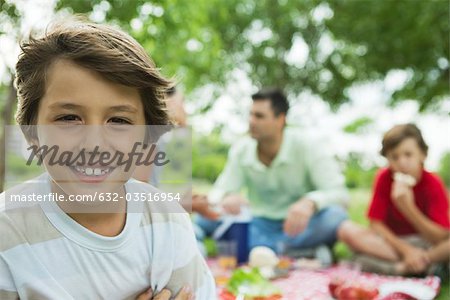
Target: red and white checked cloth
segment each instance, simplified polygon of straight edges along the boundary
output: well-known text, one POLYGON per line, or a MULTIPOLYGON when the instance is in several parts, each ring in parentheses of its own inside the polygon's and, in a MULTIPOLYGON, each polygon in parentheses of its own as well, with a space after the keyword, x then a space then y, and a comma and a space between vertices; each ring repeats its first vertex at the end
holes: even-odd
MULTIPOLYGON (((280 288, 283 295, 281 300, 328 300, 332 299, 328 287, 330 281, 335 275, 345 280, 355 278, 355 272, 336 267, 330 268, 318 271, 304 270, 294 270, 290 272, 289 277, 274 280, 273 284, 280 288)), ((429 276, 425 278, 408 278, 396 276, 387 276, 370 273, 359 273, 357 276, 357 282, 366 282, 377 287, 384 283, 400 281, 410 281, 428 285, 438 293, 440 288, 440 279, 435 276, 429 276)), ((392 295, 388 298, 399 300, 404 299, 401 295, 392 295)), ((222 291, 222 287, 218 287, 218 292, 219 298, 222 291)), ((212 260, 207 263, 211 266, 215 265, 212 260)), ((380 297, 376 300, 383 300, 380 297)))

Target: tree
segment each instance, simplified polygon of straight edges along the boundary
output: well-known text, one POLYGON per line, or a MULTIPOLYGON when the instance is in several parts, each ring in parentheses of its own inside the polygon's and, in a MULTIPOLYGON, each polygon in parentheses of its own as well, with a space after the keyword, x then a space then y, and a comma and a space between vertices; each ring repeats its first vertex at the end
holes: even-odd
MULTIPOLYGON (((8 67, 9 83, 5 86, 0 81, 0 113, 1 115, 0 128, 3 129, 0 138, 0 192, 3 191, 6 170, 5 169, 6 130, 7 126, 12 124, 12 118, 15 107, 16 99, 16 91, 13 82, 13 72, 8 67)), ((17 24, 20 22, 20 16, 14 4, 3 1, 5 0, 0 0, 0 9, 1 7, 0 16, 0 35, 12 34, 12 36, 17 36, 17 32, 8 32, 6 29, 8 24, 12 28, 18 28, 17 24)))
MULTIPOLYGON (((358 83, 384 79, 391 70, 404 70, 409 77, 405 85, 392 92, 392 103, 408 99, 416 99, 420 104, 420 110, 437 107, 441 100, 449 97, 449 1, 382 1, 262 0, 199 0, 195 1, 171 0, 149 2, 144 0, 58 0, 56 9, 92 15, 97 21, 115 23, 132 34, 145 48, 166 76, 177 76, 188 92, 208 84, 213 86, 213 91, 219 92, 226 84, 232 71, 238 69, 245 71, 256 86, 278 85, 294 98, 305 90, 319 96, 335 109, 348 100, 348 89, 358 83)), ((7 22, 14 24, 13 28, 20 28, 21 17, 13 3, 0 0, 0 24, 7 22)), ((209 109, 215 97, 211 95, 210 99, 194 99, 203 104, 203 110, 209 109)), ((9 124, 10 120, 4 120, 4 124, 9 124)))
POLYGON ((392 98, 393 103, 406 99, 415 99, 419 101, 421 110, 432 106, 449 95, 449 2, 444 0, 434 1, 334 1, 330 2, 330 7, 334 12, 334 17, 326 22, 326 26, 338 41, 342 41, 342 48, 334 50, 324 64, 328 67, 334 64, 336 68, 348 66, 354 69, 354 75, 347 77, 353 81, 361 81, 379 79, 383 79, 390 70, 397 69, 408 71, 410 78, 404 87, 393 93, 392 98), (339 64, 335 64, 334 60, 339 57, 339 64))
POLYGON ((443 181, 447 187, 448 188, 450 189, 450 152, 445 152, 441 159, 438 172, 443 181))
POLYGON ((256 86, 277 84, 293 96, 306 90, 318 95, 335 108, 348 100, 347 89, 356 83, 383 79, 390 70, 405 70, 410 76, 406 85, 392 94, 392 103, 407 99, 418 99, 421 110, 431 107, 449 95, 448 87, 449 73, 449 7, 447 1, 330 1, 308 0, 304 1, 270 0, 190 1, 172 0, 150 3, 141 0, 121 1, 61 0, 57 8, 69 8, 78 13, 104 10, 106 20, 116 22, 128 30, 139 40, 168 75, 179 74, 188 91, 212 82, 219 87, 227 81, 227 77, 233 69, 240 68, 246 71, 256 86), (307 47, 308 55, 304 62, 294 61, 288 57, 298 56, 300 52, 294 48, 303 41, 307 47), (131 24, 138 25, 133 31, 131 24))

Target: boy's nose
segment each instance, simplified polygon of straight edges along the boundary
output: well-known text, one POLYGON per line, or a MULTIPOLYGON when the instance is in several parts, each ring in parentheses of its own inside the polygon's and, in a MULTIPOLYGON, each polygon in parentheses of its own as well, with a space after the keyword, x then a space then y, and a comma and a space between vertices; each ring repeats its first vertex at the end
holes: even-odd
POLYGON ((81 148, 85 149, 86 151, 90 151, 96 149, 94 148, 98 146, 101 149, 104 142, 104 133, 103 126, 97 125, 85 125, 82 134, 83 134, 81 142, 82 143, 81 148))
POLYGON ((405 158, 401 157, 398 162, 398 166, 399 166, 401 172, 407 172, 409 168, 409 164, 410 164, 407 158, 405 158))

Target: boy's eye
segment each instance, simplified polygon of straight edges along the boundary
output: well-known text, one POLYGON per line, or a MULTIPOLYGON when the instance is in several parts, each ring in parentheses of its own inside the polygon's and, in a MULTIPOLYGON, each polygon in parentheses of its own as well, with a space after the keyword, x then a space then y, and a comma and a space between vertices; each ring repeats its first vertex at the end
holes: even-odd
POLYGON ((127 125, 131 124, 131 122, 123 118, 115 117, 112 118, 108 120, 109 123, 118 124, 123 124, 127 125))
POLYGON ((66 115, 61 117, 60 117, 56 119, 56 121, 69 122, 79 121, 81 120, 78 116, 74 115, 66 115))

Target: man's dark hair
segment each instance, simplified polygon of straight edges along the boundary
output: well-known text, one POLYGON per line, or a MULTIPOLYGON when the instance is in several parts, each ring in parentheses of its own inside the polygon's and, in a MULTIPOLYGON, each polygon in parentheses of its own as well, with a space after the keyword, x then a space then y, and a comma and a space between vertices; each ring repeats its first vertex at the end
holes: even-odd
POLYGON ((174 86, 170 87, 170 88, 166 90, 166 96, 169 97, 174 96, 172 95, 176 94, 177 90, 176 86, 174 86))
POLYGON ((274 115, 277 116, 281 113, 287 115, 287 113, 289 109, 289 103, 286 97, 283 92, 279 89, 277 88, 265 88, 252 95, 253 102, 254 101, 269 100, 271 103, 272 110, 274 111, 274 115))

